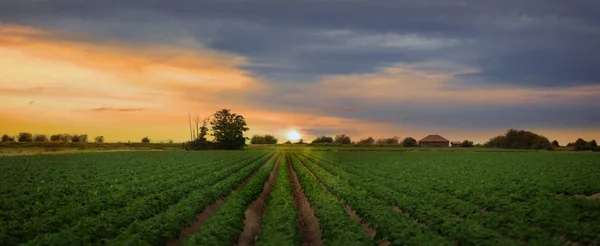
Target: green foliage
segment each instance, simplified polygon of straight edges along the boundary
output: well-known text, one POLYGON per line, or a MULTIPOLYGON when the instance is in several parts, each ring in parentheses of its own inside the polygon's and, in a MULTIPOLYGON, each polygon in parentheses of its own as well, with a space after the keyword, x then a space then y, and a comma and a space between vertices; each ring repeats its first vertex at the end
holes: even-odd
POLYGON ((402 144, 405 147, 417 147, 418 145, 417 140, 411 137, 407 137, 403 139, 402 144))
POLYGON ((581 138, 579 138, 574 143, 570 143, 566 146, 573 147, 575 151, 579 151, 594 150, 599 149, 595 140, 590 140, 592 141, 588 142, 581 138))
POLYGON ((334 143, 339 144, 350 144, 352 142, 350 137, 345 134, 339 134, 341 135, 336 135, 334 139, 334 143))
POLYGON ((464 140, 461 144, 460 146, 463 147, 474 147, 474 145, 472 141, 464 140))
POLYGON ((226 201, 221 207, 218 212, 214 213, 208 221, 199 229, 197 233, 184 241, 184 245, 234 245, 238 242, 238 238, 243 229, 242 225, 245 217, 245 212, 248 206, 263 190, 264 184, 269 178, 270 174, 275 166, 278 154, 270 159, 255 175, 251 177, 244 187, 240 190, 233 191, 226 201))
POLYGON ((251 139, 251 144, 277 144, 278 140, 277 138, 276 138, 272 135, 267 134, 265 135, 254 135, 251 139))
POLYGON ((553 140, 555 141, 551 141, 553 142, 551 143, 553 147, 560 147, 560 145, 558 141, 557 140, 553 140))
POLYGON ((150 143, 151 141, 151 139, 147 136, 145 138, 144 136, 141 140, 141 143, 150 143))
POLYGON ((545 137, 531 132, 522 130, 510 129, 503 135, 498 136, 491 139, 486 143, 484 144, 486 147, 493 148, 520 149, 547 150, 551 150, 553 149, 552 145, 549 140, 545 137))
POLYGON ((358 144, 365 145, 371 145, 375 143, 375 139, 371 137, 368 137, 368 138, 360 140, 358 143, 358 144))
POLYGON ((294 143, 295 144, 304 144, 304 143, 303 139, 299 139, 298 142, 294 143))
POLYGON ((19 142, 33 142, 33 134, 26 132, 20 132, 17 138, 19 142))
POLYGON ((231 113, 230 109, 221 109, 215 113, 213 119, 210 123, 211 124, 213 133, 211 134, 215 137, 216 147, 223 149, 227 149, 231 150, 236 149, 243 149, 245 145, 246 137, 244 137, 244 132, 249 130, 245 121, 244 117, 235 113, 231 113))
POLYGON ((260 246, 277 245, 301 245, 301 237, 299 231, 297 219, 298 219, 298 213, 295 207, 292 192, 292 185, 290 181, 290 176, 286 162, 287 155, 281 157, 280 163, 277 172, 276 180, 272 190, 262 222, 261 230, 258 236, 256 245, 260 246))
POLYGON ((291 159, 293 169, 296 174, 304 192, 314 211, 316 216, 319 220, 320 227, 322 231, 322 239, 329 245, 376 245, 365 233, 359 225, 348 216, 344 209, 344 205, 342 202, 331 195, 319 185, 318 181, 313 178, 307 169, 303 166, 301 161, 295 155, 291 159))
POLYGON ((334 141, 333 137, 325 136, 323 135, 318 137, 312 141, 313 144, 318 143, 316 144, 321 143, 333 143, 334 141))

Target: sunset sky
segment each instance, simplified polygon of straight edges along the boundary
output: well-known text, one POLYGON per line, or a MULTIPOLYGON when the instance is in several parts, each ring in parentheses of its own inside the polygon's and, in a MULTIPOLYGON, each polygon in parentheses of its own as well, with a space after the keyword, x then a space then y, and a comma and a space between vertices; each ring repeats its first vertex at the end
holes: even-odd
POLYGON ((76 0, 1 0, 0 8, 0 134, 16 135, 22 131, 43 134, 66 133, 86 133, 92 137, 103 134, 108 142, 137 141, 147 135, 154 141, 186 141, 189 137, 188 112, 205 116, 226 107, 246 118, 250 130, 247 135, 271 133, 286 142, 288 131, 297 130, 307 142, 319 135, 349 134, 354 140, 369 137, 380 138, 393 136, 421 138, 437 133, 451 140, 473 140, 480 143, 511 128, 530 130, 565 144, 581 137, 600 141, 600 1, 586 0, 438 0, 315 0, 297 1, 203 0, 199 1, 125 0, 86 1, 76 0))

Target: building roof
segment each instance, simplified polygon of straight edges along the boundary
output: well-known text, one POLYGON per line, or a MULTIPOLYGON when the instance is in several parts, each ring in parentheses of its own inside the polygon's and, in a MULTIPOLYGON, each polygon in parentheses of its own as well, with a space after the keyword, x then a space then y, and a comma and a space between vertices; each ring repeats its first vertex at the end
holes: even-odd
POLYGON ((419 142, 448 142, 450 141, 446 139, 441 136, 436 134, 437 135, 430 135, 420 140, 419 142))

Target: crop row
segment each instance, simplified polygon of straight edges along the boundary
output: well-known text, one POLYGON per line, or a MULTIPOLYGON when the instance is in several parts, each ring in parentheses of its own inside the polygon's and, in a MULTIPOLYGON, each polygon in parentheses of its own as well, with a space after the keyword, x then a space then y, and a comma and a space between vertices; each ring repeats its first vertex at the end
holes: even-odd
POLYGON ((292 187, 290 180, 290 174, 288 170, 286 161, 289 157, 286 153, 285 160, 282 156, 277 173, 276 180, 268 202, 265 214, 262 220, 262 229, 258 236, 256 245, 261 246, 275 245, 286 246, 300 245, 301 238, 299 233, 298 214, 293 200, 292 187))
MULTIPOLYGON (((183 175, 167 179, 159 179, 147 184, 141 184, 142 187, 147 186, 143 194, 136 194, 128 189, 119 189, 113 188, 112 192, 106 195, 87 194, 87 200, 83 203, 72 203, 68 206, 64 206, 57 208, 49 208, 46 213, 35 216, 23 223, 12 224, 16 226, 8 229, 15 238, 26 238, 31 239, 50 236, 48 235, 57 232, 55 237, 60 237, 66 233, 73 234, 94 234, 99 230, 103 231, 101 235, 108 235, 118 232, 119 228, 135 219, 142 219, 164 211, 169 204, 176 202, 199 186, 210 184, 203 177, 209 175, 214 172, 219 171, 221 177, 239 169, 255 160, 250 159, 229 167, 222 164, 213 166, 205 165, 188 173, 193 176, 183 175), (96 228, 100 219, 111 221, 111 228, 96 228), (23 231, 22 235, 16 234, 23 231), (118 214, 122 216, 111 216, 118 214)), ((128 187, 133 187, 136 185, 131 183, 128 187)), ((25 206, 23 210, 29 209, 25 206)))
POLYGON ((531 178, 518 173, 514 180, 507 184, 505 180, 513 172, 523 172, 506 168, 502 175, 483 169, 481 173, 474 176, 457 179, 449 176, 449 180, 441 179, 449 172, 460 172, 466 175, 482 167, 475 165, 464 165, 460 163, 427 165, 418 169, 408 169, 406 164, 396 165, 384 159, 380 160, 376 167, 366 168, 359 173, 355 169, 366 164, 370 159, 363 157, 359 157, 352 160, 344 159, 342 164, 333 165, 334 168, 342 168, 353 174, 352 181, 358 184, 367 182, 376 183, 385 187, 372 187, 380 193, 395 193, 399 196, 406 196, 419 203, 427 203, 462 218, 466 221, 473 221, 482 226, 499 232, 509 238, 526 242, 548 245, 557 245, 562 244, 558 239, 563 235, 569 235, 569 239, 587 244, 600 241, 600 237, 597 233, 600 227, 596 222, 600 217, 598 202, 569 198, 557 198, 546 190, 534 183, 524 186, 513 187, 514 183, 522 180, 526 181, 531 178), (520 193, 524 191, 536 191, 525 199, 515 199, 514 193, 520 193), (488 201, 495 201, 493 207, 488 201), (456 168, 468 168, 460 171, 456 168), (475 179, 477 183, 468 180, 475 179))
POLYGON ((403 215, 398 215, 393 212, 390 204, 370 196, 371 191, 354 187, 351 186, 340 177, 333 176, 323 169, 320 168, 309 159, 301 155, 296 156, 301 160, 306 167, 311 170, 318 179, 334 194, 341 198, 365 220, 371 223, 371 225, 377 232, 375 239, 388 241, 395 245, 416 244, 444 245, 445 244, 449 245, 449 242, 435 233, 427 230, 408 217, 403 215))
POLYGON ((294 156, 291 159, 292 167, 296 174, 304 192, 312 207, 319 222, 322 232, 322 240, 327 245, 375 245, 375 242, 367 236, 358 223, 348 216, 344 208, 344 204, 333 196, 320 186, 319 182, 313 178, 311 174, 302 164, 299 159, 294 156))
MULTIPOLYGON (((196 169, 186 169, 180 170, 181 174, 187 172, 196 175, 196 179, 186 182, 179 180, 177 174, 168 178, 157 179, 147 185, 156 189, 147 195, 133 198, 128 198, 127 190, 116 190, 100 197, 89 195, 91 199, 99 199, 99 203, 92 204, 95 206, 82 206, 76 203, 72 204, 71 213, 63 213, 53 218, 74 222, 68 226, 62 226, 59 232, 38 234, 27 243, 31 245, 45 244, 52 241, 58 244, 81 244, 98 243, 116 236, 127 227, 137 223, 159 217, 170 205, 183 202, 199 190, 205 188, 213 188, 221 184, 222 180, 237 172, 243 175, 248 175, 254 170, 241 168, 248 165, 256 167, 261 164, 261 160, 268 156, 259 159, 250 158, 234 165, 219 165, 213 166, 208 163, 198 166, 201 173, 195 173, 196 169), (115 203, 103 203, 101 199, 113 200, 117 197, 121 197, 127 202, 115 203)), ((40 231, 50 229, 51 222, 46 224, 38 222, 34 219, 31 223, 42 226, 31 229, 40 231)), ((57 226, 61 225, 59 221, 55 222, 57 226)))
POLYGON ((278 164, 280 154, 276 154, 251 178, 241 190, 234 191, 227 197, 225 202, 221 207, 218 212, 214 213, 208 221, 199 229, 197 233, 184 241, 184 245, 235 245, 238 241, 238 237, 242 231, 245 212, 248 206, 263 190, 265 183, 278 164))

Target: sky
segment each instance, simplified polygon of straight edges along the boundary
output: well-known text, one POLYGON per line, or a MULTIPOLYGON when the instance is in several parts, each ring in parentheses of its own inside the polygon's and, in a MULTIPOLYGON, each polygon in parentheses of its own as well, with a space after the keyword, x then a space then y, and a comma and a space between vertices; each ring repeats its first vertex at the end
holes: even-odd
POLYGON ((439 134, 453 141, 467 139, 481 143, 512 128, 530 130, 565 144, 579 139, 600 139, 600 1, 592 0, 475 0, 300 0, 296 1, 264 0, 143 1, 125 0, 86 1, 74 0, 1 0, 0 8, 0 133, 16 134, 24 131, 36 134, 85 133, 91 136, 103 135, 108 142, 137 141, 147 135, 155 142, 189 140, 188 113, 205 117, 222 108, 227 108, 245 117, 250 129, 245 135, 272 134, 284 142, 289 131, 297 130, 307 142, 319 135, 348 134, 354 140, 369 137, 380 138, 396 136, 420 139, 430 134, 439 134))

